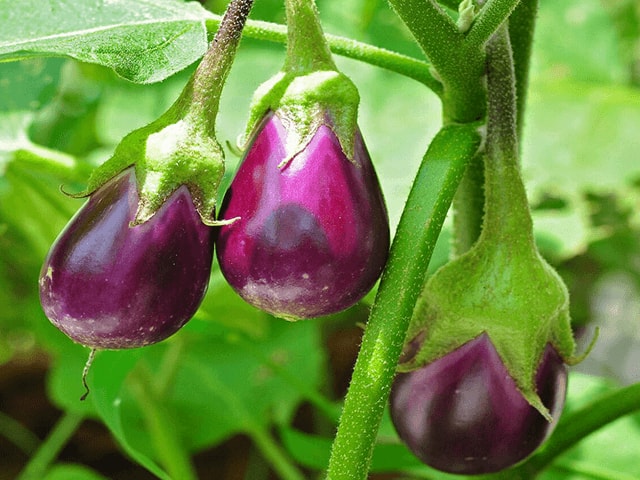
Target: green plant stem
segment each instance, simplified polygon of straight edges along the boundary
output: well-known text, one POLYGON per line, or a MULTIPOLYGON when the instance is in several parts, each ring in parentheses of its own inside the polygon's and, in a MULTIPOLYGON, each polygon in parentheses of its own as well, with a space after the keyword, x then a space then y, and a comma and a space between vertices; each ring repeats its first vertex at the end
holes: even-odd
POLYGON ((162 399, 166 397, 176 377, 184 351, 185 345, 184 337, 179 336, 175 336, 168 342, 168 345, 154 379, 154 388, 157 398, 162 399))
POLYGON ((317 9, 313 0, 285 0, 288 30, 287 53, 283 70, 287 72, 293 72, 301 74, 322 70, 333 70, 337 69, 326 41, 319 21, 317 9))
POLYGON ((434 0, 389 0, 389 3, 409 29, 424 52, 431 62, 443 86, 442 94, 444 123, 467 123, 479 121, 485 117, 485 90, 482 81, 484 73, 484 53, 475 46, 465 48, 464 36, 450 17, 434 0))
POLYGON ((516 82, 517 122, 517 128, 518 138, 521 139, 524 122, 524 117, 529 81, 529 71, 532 45, 539 0, 521 0, 509 19, 509 35, 512 49, 516 82))
POLYGON ((207 123, 206 127, 211 137, 215 139, 215 124, 221 95, 223 87, 232 65, 245 23, 253 4, 253 0, 233 0, 229 4, 213 40, 191 79, 191 86, 184 89, 184 95, 188 97, 178 103, 188 105, 193 118, 200 119, 206 119, 207 123))
POLYGON ((582 478, 597 480, 637 480, 637 476, 633 475, 629 475, 622 472, 614 471, 610 469, 600 467, 599 465, 582 461, 570 460, 561 460, 553 464, 553 469, 565 471, 572 475, 580 474, 582 478))
POLYGON ((631 413, 640 412, 640 382, 604 395, 585 406, 564 416, 562 416, 553 434, 541 450, 518 469, 531 473, 540 472, 556 458, 564 452, 575 445, 588 436, 612 422, 631 413))
POLYGON ((518 157, 518 142, 516 130, 516 101, 515 76, 508 33, 505 24, 494 36, 487 46, 487 67, 488 111, 485 171, 485 213, 483 231, 480 238, 490 238, 493 244, 511 245, 513 249, 517 247, 533 252, 535 248, 533 236, 533 227, 526 192, 521 178, 518 157))
POLYGON ((483 153, 479 152, 470 162, 456 193, 453 204, 454 213, 453 222, 452 257, 460 256, 472 247, 481 233, 484 208, 484 162, 483 153))
POLYGON ((44 476, 50 465, 55 459, 61 450, 66 444, 77 429, 84 417, 80 414, 72 412, 66 412, 55 426, 47 438, 40 446, 36 452, 31 458, 19 476, 17 480, 41 480, 44 476))
POLYGON ((420 166, 397 229, 388 261, 364 335, 344 406, 337 434, 333 444, 327 475, 329 480, 366 480, 377 433, 415 303, 424 282, 427 267, 451 201, 468 162, 475 154, 481 143, 481 137, 474 125, 451 125, 443 127, 433 140, 420 166))
MULTIPOLYGON (((441 94, 443 85, 430 73, 430 64, 421 60, 368 44, 347 38, 329 34, 324 34, 332 52, 339 55, 392 71, 417 81, 425 85, 437 94, 441 94)), ((283 44, 287 42, 287 30, 284 25, 254 20, 249 20, 243 32, 246 37, 283 44)), ((208 29, 215 29, 219 22, 219 17, 213 16, 208 22, 208 29)))
POLYGON ((37 449, 40 442, 39 438, 20 423, 2 412, 0 412, 0 434, 10 441, 24 453, 30 455, 37 449))
POLYGON ((467 48, 476 49, 481 49, 491 37, 506 20, 516 7, 520 0, 487 0, 475 19, 471 27, 466 35, 465 42, 467 48))
POLYGON ((168 411, 159 401, 153 386, 153 377, 148 367, 141 365, 134 380, 131 384, 133 392, 136 398, 153 442, 153 446, 156 457, 166 470, 171 478, 183 480, 196 480, 197 476, 188 453, 180 439, 175 426, 168 411))
POLYGON ((291 462, 283 450, 267 431, 261 428, 254 428, 247 432, 263 456, 277 473, 279 478, 283 480, 304 480, 304 477, 291 462))
MULTIPOLYGON (((470 164, 454 201, 455 209, 453 251, 456 256, 465 252, 477 239, 481 230, 483 213, 484 197, 484 167, 482 159, 478 159, 470 164)), ((517 116, 516 127, 518 138, 521 140, 528 82, 531 48, 538 4, 538 0, 521 0, 509 16, 509 35, 512 49, 515 75, 516 103, 517 116)), ((487 21, 491 15, 486 14, 491 5, 487 4, 472 27, 473 35, 480 35, 480 31, 490 31, 492 27, 486 25, 487 21)), ((504 12, 508 12, 512 5, 505 1, 501 7, 504 12)))

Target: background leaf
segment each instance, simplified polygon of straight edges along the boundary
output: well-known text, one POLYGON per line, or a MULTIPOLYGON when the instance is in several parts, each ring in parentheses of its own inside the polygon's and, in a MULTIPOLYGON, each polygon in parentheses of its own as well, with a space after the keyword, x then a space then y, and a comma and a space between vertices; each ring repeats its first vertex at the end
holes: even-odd
POLYGON ((188 66, 203 55, 207 46, 207 35, 204 21, 208 14, 197 2, 186 3, 175 0, 118 0, 106 2, 101 0, 65 1, 53 1, 22 0, 18 2, 5 2, 0 12, 0 60, 16 60, 35 55, 64 55, 88 62, 108 66, 125 78, 140 83, 146 83, 159 81, 188 66))
POLYGON ((612 18, 599 2, 585 2, 578 0, 558 2, 542 0, 533 50, 531 87, 529 92, 523 144, 523 167, 530 198, 536 205, 550 197, 561 201, 562 205, 552 209, 546 208, 534 211, 536 230, 546 238, 549 254, 559 261, 585 252, 588 244, 602 233, 590 220, 591 207, 586 196, 590 193, 616 192, 631 205, 638 205, 639 198, 635 184, 640 176, 640 164, 635 160, 640 147, 640 95, 631 80, 612 18))
MULTIPOLYGON (((37 276, 51 242, 82 201, 69 199, 58 192, 61 183, 70 191, 81 191, 89 170, 109 157, 122 136, 158 117, 175 100, 206 47, 208 12, 195 2, 172 0, 1 1, 0 14, 0 96, 0 367, 10 369, 17 358, 42 358, 43 349, 52 358, 46 393, 56 408, 83 414, 106 425, 126 457, 162 478, 168 478, 163 456, 156 448, 141 387, 148 389, 187 454, 217 455, 240 438, 246 451, 257 447, 245 438, 257 429, 278 431, 290 454, 301 464, 320 469, 326 459, 341 395, 348 378, 361 331, 355 324, 366 320, 366 302, 336 318, 288 324, 263 314, 239 299, 215 268, 207 296, 196 318, 170 340, 138 351, 100 352, 88 377, 92 391, 86 402, 78 402, 83 390, 80 377, 89 350, 74 344, 47 321, 38 302, 37 276)), ((603 326, 600 341, 589 359, 578 368, 626 383, 638 381, 640 270, 637 262, 640 233, 639 143, 640 99, 632 68, 637 59, 638 21, 634 0, 541 0, 523 148, 524 173, 534 209, 537 238, 548 257, 557 264, 572 290, 572 315, 577 323, 596 322, 603 326)), ((344 58, 336 58, 339 67, 353 79, 362 94, 358 121, 382 184, 394 229, 423 153, 441 122, 441 104, 429 90, 407 78, 344 58)), ((217 127, 220 142, 233 144, 244 129, 253 90, 279 70, 284 58, 285 45, 244 38, 223 95, 217 127)), ((325 30, 422 58, 422 53, 384 0, 317 0, 325 30)), ((582 442, 555 463, 547 478, 591 479, 587 471, 640 477, 632 457, 639 444, 635 417, 582 442)), ((374 470, 414 478, 456 478, 421 467, 399 442, 387 415, 381 427, 374 459, 374 470)), ((614 385, 572 374, 569 408, 579 399, 590 400, 614 385)), ((283 23, 285 13, 281 0, 263 0, 255 4, 251 18, 283 23)), ((94 473, 76 465, 56 465, 49 474, 56 478, 95 478, 94 473)), ((448 259, 449 231, 444 229, 430 271, 448 259)), ((241 159, 228 147, 226 186, 241 159)), ((222 14, 227 0, 208 0, 204 6, 222 14)), ((26 427, 42 435, 37 423, 26 427)), ((15 392, 2 391, 0 400, 15 392)))
MULTIPOLYGON (((620 419, 589 436, 556 460, 551 468, 539 477, 543 480, 551 480, 559 477, 570 480, 582 480, 586 478, 613 478, 621 480, 627 480, 640 477, 640 466, 637 461, 638 444, 640 446, 640 415, 634 415, 620 419)), ((600 378, 573 373, 570 380, 567 402, 567 411, 578 408, 605 393, 613 390, 617 387, 614 382, 600 378)))
POLYGON ((65 465, 59 464, 49 470, 43 480, 105 480, 107 478, 87 468, 80 465, 65 465))

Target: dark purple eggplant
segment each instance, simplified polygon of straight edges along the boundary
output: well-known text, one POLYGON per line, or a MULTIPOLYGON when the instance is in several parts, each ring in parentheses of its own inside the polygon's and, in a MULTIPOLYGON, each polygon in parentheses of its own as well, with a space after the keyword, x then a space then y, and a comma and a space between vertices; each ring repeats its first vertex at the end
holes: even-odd
POLYGON ((567 382, 567 370, 561 358, 551 345, 547 344, 535 377, 536 391, 552 418, 552 423, 526 400, 511 377, 488 336, 484 334, 419 369, 397 375, 391 391, 391 414, 394 425, 401 439, 415 455, 428 465, 446 472, 472 475, 500 471, 523 460, 539 447, 553 429, 564 404, 567 382))
POLYGON ((222 272, 229 283, 247 302, 274 315, 289 319, 317 317, 344 310, 359 301, 374 285, 386 262, 389 245, 388 216, 377 177, 360 133, 356 131, 353 160, 347 158, 333 130, 327 124, 322 124, 302 151, 286 162, 287 129, 276 114, 270 113, 261 124, 225 197, 220 214, 221 219, 241 218, 235 222, 221 227, 217 243, 217 255, 222 272))
POLYGON ((43 309, 52 323, 77 343, 97 349, 120 349, 138 347, 161 341, 176 332, 192 317, 202 300, 208 284, 213 252, 213 228, 204 224, 194 206, 186 186, 179 187, 148 221, 132 227, 139 201, 134 168, 129 168, 94 192, 61 233, 53 245, 44 263, 40 277, 40 296, 43 309))

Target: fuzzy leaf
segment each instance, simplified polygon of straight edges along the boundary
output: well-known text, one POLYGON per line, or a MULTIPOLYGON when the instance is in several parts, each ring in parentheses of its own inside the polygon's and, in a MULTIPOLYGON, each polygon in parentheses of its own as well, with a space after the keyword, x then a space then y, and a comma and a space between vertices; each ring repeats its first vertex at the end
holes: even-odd
POLYGON ((125 78, 138 83, 157 82, 181 70, 202 56, 207 46, 207 35, 205 20, 209 14, 196 2, 185 3, 175 0, 114 0, 110 1, 94 0, 75 1, 71 0, 51 0, 43 2, 35 0, 22 0, 18 2, 6 2, 0 11, 0 60, 17 60, 33 56, 69 56, 85 62, 96 63, 109 67, 125 78))

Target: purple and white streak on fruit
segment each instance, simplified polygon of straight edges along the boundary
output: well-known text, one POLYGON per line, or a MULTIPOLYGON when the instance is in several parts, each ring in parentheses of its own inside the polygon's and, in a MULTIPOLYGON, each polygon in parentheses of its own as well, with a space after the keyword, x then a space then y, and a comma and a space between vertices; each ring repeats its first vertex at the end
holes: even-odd
POLYGON ((192 317, 202 300, 209 280, 213 251, 213 228, 205 225, 193 204, 186 186, 179 187, 148 221, 132 227, 139 201, 134 168, 129 168, 99 188, 71 220, 55 241, 44 263, 40 277, 40 299, 45 313, 52 323, 77 343, 96 349, 118 349, 138 347, 158 342, 172 335, 192 317))
POLYGON ((389 229, 387 213, 377 177, 359 131, 355 132, 353 161, 348 159, 328 122, 320 125, 305 148, 288 161, 286 150, 287 129, 276 114, 269 113, 262 122, 226 195, 220 214, 221 219, 241 218, 232 224, 221 227, 217 243, 217 254, 222 272, 229 283, 247 302, 274 315, 289 319, 317 317, 344 310, 359 301, 374 285, 386 262, 389 245, 389 229))

